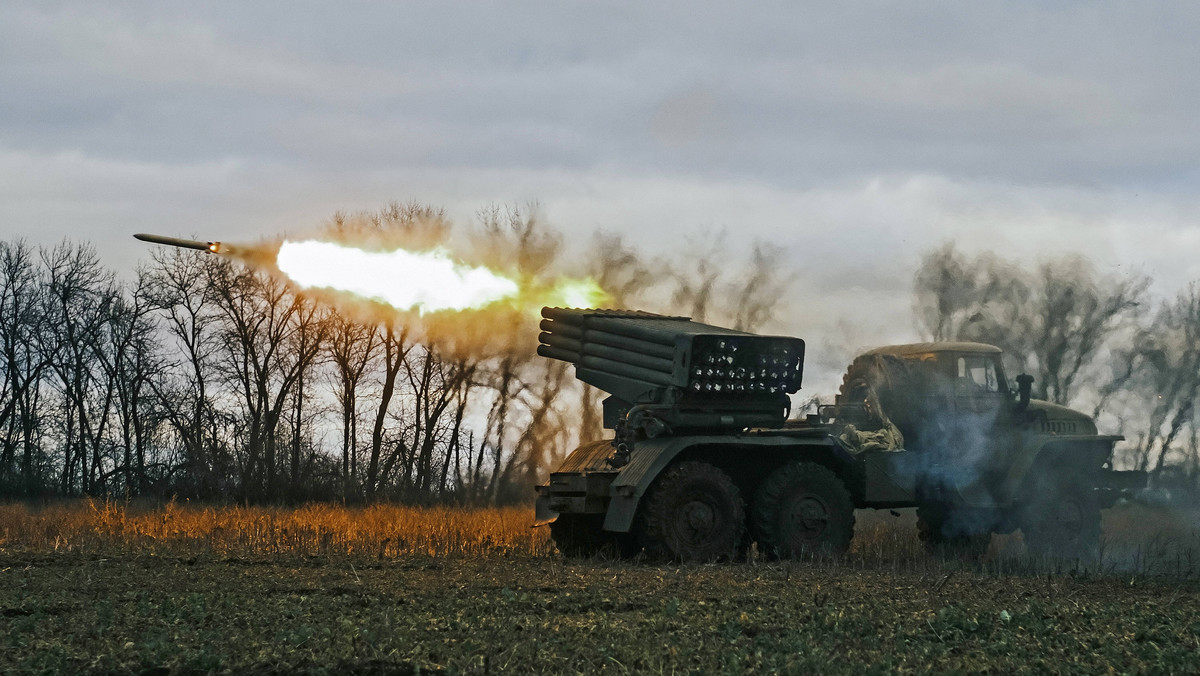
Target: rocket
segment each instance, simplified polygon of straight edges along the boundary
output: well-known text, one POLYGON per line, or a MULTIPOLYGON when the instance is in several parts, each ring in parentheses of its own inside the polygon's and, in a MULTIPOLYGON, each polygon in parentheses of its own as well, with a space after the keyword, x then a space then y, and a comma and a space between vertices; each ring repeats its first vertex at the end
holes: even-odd
POLYGON ((234 252, 234 248, 219 241, 203 242, 143 233, 133 235, 137 240, 153 243, 220 254, 230 254, 234 252))

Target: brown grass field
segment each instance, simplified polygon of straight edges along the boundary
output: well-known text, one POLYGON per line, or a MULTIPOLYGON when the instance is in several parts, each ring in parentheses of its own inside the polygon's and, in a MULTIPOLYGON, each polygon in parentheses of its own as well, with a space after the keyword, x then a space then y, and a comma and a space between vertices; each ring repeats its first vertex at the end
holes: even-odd
POLYGON ((948 672, 1195 673, 1200 671, 1200 530, 1196 513, 1123 506, 1105 513, 1105 552, 1099 565, 1028 561, 1018 535, 998 537, 982 563, 934 558, 921 550, 910 513, 862 512, 851 553, 838 561, 766 562, 752 554, 746 563, 689 566, 601 560, 567 561, 557 554, 544 529, 532 529, 530 508, 484 509, 308 506, 296 509, 72 502, 39 507, 0 505, 0 672, 5 673, 681 673, 900 673, 948 672))

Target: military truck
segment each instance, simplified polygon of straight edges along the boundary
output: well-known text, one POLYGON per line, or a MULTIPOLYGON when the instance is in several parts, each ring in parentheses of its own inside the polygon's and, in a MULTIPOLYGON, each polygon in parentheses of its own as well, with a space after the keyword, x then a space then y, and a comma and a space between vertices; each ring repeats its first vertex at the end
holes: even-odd
POLYGON ((799 338, 760 335, 640 311, 543 308, 538 354, 574 364, 577 378, 610 394, 603 402, 604 428, 613 430, 613 438, 587 442, 569 454, 537 490, 537 525, 548 524, 555 544, 567 556, 589 556, 602 552, 686 561, 738 559, 755 543, 764 556, 785 558, 834 555, 847 551, 853 535, 856 509, 917 508, 919 534, 930 549, 979 556, 992 535, 1021 529, 1030 553, 1060 557, 1095 557, 1100 535, 1100 509, 1112 506, 1122 492, 1145 485, 1145 473, 1114 471, 1110 458, 1120 436, 1100 435, 1093 421, 1082 413, 1031 397, 1033 378, 1022 373, 1009 385, 998 348, 978 343, 950 342, 901 345, 870 350, 850 363, 835 401, 799 419, 790 419, 790 398, 801 386, 805 345, 799 338))

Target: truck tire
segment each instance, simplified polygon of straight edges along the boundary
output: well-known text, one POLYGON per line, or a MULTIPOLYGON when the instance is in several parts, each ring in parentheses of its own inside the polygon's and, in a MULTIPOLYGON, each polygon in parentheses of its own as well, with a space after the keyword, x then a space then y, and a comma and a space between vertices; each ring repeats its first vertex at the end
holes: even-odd
POLYGON ((1027 552, 1030 556, 1043 558, 1091 561, 1097 558, 1099 552, 1100 526, 1100 505, 1094 489, 1074 483, 1068 483, 1056 491, 1043 490, 1030 497, 1021 511, 1020 524, 1027 552))
POLYGON ((726 473, 706 462, 686 461, 669 468, 658 479, 643 502, 639 519, 639 543, 650 558, 690 562, 707 562, 731 559, 735 557, 743 540, 745 516, 743 501, 736 486, 726 473))
POLYGON ((942 558, 961 559, 974 562, 983 559, 990 545, 991 537, 990 529, 972 529, 969 523, 963 523, 955 518, 955 513, 943 505, 928 504, 919 506, 917 510, 918 524, 918 536, 928 553, 942 558))
POLYGON ((756 492, 752 509, 752 525, 761 549, 767 556, 785 558, 838 555, 846 552, 853 536, 855 520, 853 503, 849 492, 839 477, 826 467, 812 462, 800 462, 786 465, 776 470, 766 478, 756 492))
POLYGON ((616 558, 630 557, 635 553, 631 537, 627 534, 612 533, 603 530, 604 515, 580 514, 563 514, 550 524, 550 533, 556 547, 565 557, 574 559, 601 556, 616 558))

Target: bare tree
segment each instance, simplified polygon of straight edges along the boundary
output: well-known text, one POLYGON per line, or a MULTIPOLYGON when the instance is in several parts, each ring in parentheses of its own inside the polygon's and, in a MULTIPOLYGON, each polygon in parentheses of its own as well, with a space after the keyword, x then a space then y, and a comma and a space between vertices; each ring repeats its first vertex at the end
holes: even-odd
POLYGON ((1097 279, 1090 264, 1078 257, 1071 257, 1041 264, 1038 273, 1039 302, 1037 306, 1035 353, 1038 359, 1038 377, 1042 384, 1041 389, 1049 400, 1064 404, 1069 402, 1078 377, 1121 323, 1135 318, 1149 284, 1148 278, 1142 277, 1097 279))
POLYGON ((394 320, 384 322, 380 337, 380 365, 383 370, 380 393, 376 402, 369 451, 366 486, 368 496, 372 496, 381 490, 400 457, 406 454, 402 439, 387 428, 388 414, 395 396, 399 373, 405 364, 408 354, 413 348, 408 327, 394 320))
POLYGON ((722 247, 719 239, 708 252, 697 256, 686 256, 687 262, 673 271, 675 286, 670 302, 671 307, 683 312, 697 322, 706 322, 723 269, 719 261, 722 247))
POLYGON ((785 270, 780 252, 762 240, 753 242, 748 260, 742 261, 730 254, 726 235, 722 232, 712 240, 708 249, 694 249, 684 254, 681 261, 657 261, 656 266, 669 271, 674 287, 666 312, 687 314, 695 321, 731 325, 737 330, 756 331, 773 318, 775 310, 785 296, 793 279, 785 270))
POLYGON ((1176 443, 1188 428, 1196 429, 1195 401, 1200 390, 1200 289, 1194 283, 1169 303, 1163 304, 1151 325, 1139 333, 1127 355, 1124 380, 1135 394, 1134 399, 1151 403, 1132 451, 1133 459, 1137 469, 1161 471, 1173 453, 1178 451, 1176 443))
MULTIPOLYGON (((985 342, 999 346, 1023 368, 1033 372, 1040 397, 1065 405, 1070 402, 1082 376, 1094 365, 1097 357, 1120 332, 1137 318, 1149 281, 1145 276, 1119 277, 1098 277, 1091 265, 1081 258, 1072 256, 1043 262, 1032 272, 990 254, 969 258, 950 244, 924 257, 914 279, 914 309, 919 328, 932 340, 961 340, 985 342)), ((1088 382, 1090 389, 1099 391, 1100 383, 1088 382)))
POLYGON ((1031 346, 1024 331, 1035 322, 1030 308, 1033 292, 1027 275, 1012 264, 988 252, 969 259, 950 244, 928 254, 922 259, 914 280, 914 311, 919 329, 933 341, 974 340, 993 343, 1015 355, 1024 355, 1031 346))
POLYGON ((100 367, 97 352, 104 348, 107 315, 118 294, 112 274, 101 266, 92 245, 63 243, 42 255, 47 276, 46 291, 42 299, 41 313, 46 325, 38 335, 41 350, 55 376, 53 383, 61 399, 62 449, 63 457, 59 485, 66 494, 103 492, 106 462, 104 443, 106 428, 115 395, 113 379, 105 376, 100 367))
POLYGON ((757 240, 752 249, 750 259, 746 271, 739 280, 733 282, 731 296, 733 304, 733 328, 745 331, 756 331, 773 318, 775 310, 791 283, 791 278, 780 272, 785 269, 779 250, 757 240))
POLYGON ((245 415, 247 433, 245 450, 241 454, 241 487, 245 497, 277 499, 283 497, 283 485, 280 480, 279 425, 291 392, 318 354, 323 337, 319 315, 313 303, 294 294, 283 281, 268 274, 238 268, 225 261, 210 270, 211 291, 221 318, 219 334, 224 374, 239 394, 239 403, 245 415))
POLYGON ((411 351, 404 363, 408 386, 409 403, 407 419, 409 423, 405 447, 412 450, 412 455, 404 466, 401 481, 401 489, 410 495, 427 496, 437 493, 444 468, 464 408, 461 399, 468 393, 469 384, 477 368, 477 362, 468 355, 460 355, 455 359, 449 359, 440 354, 435 345, 411 351))
POLYGON ((335 314, 331 319, 327 351, 334 368, 334 383, 341 415, 342 446, 341 451, 341 467, 344 497, 351 487, 358 479, 358 400, 361 386, 368 367, 375 357, 380 342, 377 328, 342 314, 335 314))
MULTIPOLYGON (((292 331, 285 349, 292 356, 295 373, 295 386, 291 394, 292 415, 290 432, 289 481, 287 492, 293 500, 305 494, 303 486, 312 467, 313 454, 305 450, 305 431, 310 425, 314 412, 305 413, 310 396, 306 394, 306 386, 323 350, 324 343, 327 339, 331 318, 329 309, 312 299, 299 295, 293 298, 298 307, 292 331)), ((306 447, 311 448, 311 442, 306 447)))
POLYGON ((37 335, 49 327, 40 321, 38 299, 41 289, 34 252, 23 240, 10 243, 0 241, 0 366, 4 379, 0 386, 0 470, 0 487, 8 486, 10 490, 31 494, 41 487, 40 464, 35 460, 39 454, 37 416, 39 388, 49 361, 49 355, 37 349, 37 335))
MULTIPOLYGON (((536 343, 536 316, 526 316, 515 311, 499 312, 489 321, 490 339, 486 354, 492 355, 476 370, 480 383, 489 390, 492 401, 471 479, 477 498, 485 495, 490 499, 498 499, 514 485, 523 486, 546 467, 527 454, 537 447, 534 439, 549 443, 555 433, 551 412, 555 404, 554 398, 568 379, 565 370, 536 357, 533 348, 536 343), (482 490, 485 450, 490 452, 489 464, 491 471, 482 490)), ((480 212, 475 246, 487 252, 493 261, 513 261, 516 275, 528 281, 551 276, 562 249, 562 239, 541 223, 535 204, 522 209, 493 207, 480 212)))
POLYGON ((216 338, 217 308, 212 291, 212 282, 216 277, 213 268, 222 261, 212 256, 199 256, 177 249, 155 251, 149 273, 151 299, 167 335, 175 344, 174 359, 167 359, 158 377, 149 381, 164 415, 183 445, 183 455, 178 469, 184 477, 185 494, 208 495, 217 493, 231 462, 221 442, 219 415, 213 392, 218 344, 216 338))
POLYGON ((117 442, 121 455, 120 463, 115 469, 122 477, 125 491, 130 494, 139 493, 145 488, 146 472, 146 453, 149 438, 157 421, 152 413, 154 406, 150 383, 162 369, 157 338, 149 315, 152 308, 149 296, 150 277, 146 271, 139 270, 135 283, 124 295, 114 298, 108 306, 108 315, 105 322, 107 343, 96 351, 96 359, 116 395, 116 413, 120 436, 117 442))

